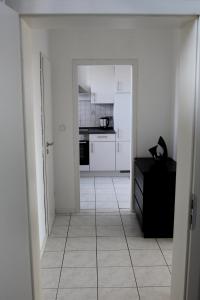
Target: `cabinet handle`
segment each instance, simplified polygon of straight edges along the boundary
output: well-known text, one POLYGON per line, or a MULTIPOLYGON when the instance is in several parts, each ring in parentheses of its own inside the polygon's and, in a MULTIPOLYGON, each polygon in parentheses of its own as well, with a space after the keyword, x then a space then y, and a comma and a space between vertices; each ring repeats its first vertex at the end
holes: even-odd
POLYGON ((95 152, 94 151, 94 147, 92 142, 91 144, 91 153, 95 152))
POLYGON ((104 135, 105 136, 101 135, 97 137, 100 138, 108 138, 108 137, 104 135))
POLYGON ((119 149, 119 141, 117 144, 117 152, 119 153, 120 152, 119 149))

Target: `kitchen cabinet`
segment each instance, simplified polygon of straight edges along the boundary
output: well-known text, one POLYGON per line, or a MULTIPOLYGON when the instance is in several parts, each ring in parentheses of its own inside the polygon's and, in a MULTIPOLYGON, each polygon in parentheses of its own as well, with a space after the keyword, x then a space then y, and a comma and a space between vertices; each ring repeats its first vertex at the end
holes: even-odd
POLYGON ((91 134, 90 137, 90 171, 114 171, 115 169, 115 135, 111 134, 103 135, 104 134, 95 135, 91 134))
POLYGON ((91 90, 91 102, 95 104, 108 103, 114 103, 114 66, 112 65, 95 65, 89 67, 89 82, 91 90))
POLYGON ((115 93, 131 93, 132 91, 132 66, 128 65, 115 65, 115 93))
POLYGON ((118 142, 120 141, 116 142, 116 171, 120 171, 124 170, 125 171, 130 170, 130 157, 131 155, 130 142, 118 142))
POLYGON ((131 129, 131 103, 132 99, 131 94, 126 93, 128 94, 115 94, 114 113, 114 128, 116 132, 116 141, 130 141, 131 129))

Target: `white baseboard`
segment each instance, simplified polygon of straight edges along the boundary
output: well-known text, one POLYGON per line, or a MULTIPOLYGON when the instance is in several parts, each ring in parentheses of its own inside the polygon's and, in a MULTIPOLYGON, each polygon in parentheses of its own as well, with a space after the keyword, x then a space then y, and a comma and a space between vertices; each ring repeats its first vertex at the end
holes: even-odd
POLYGON ((48 236, 47 233, 43 241, 42 246, 40 250, 40 258, 42 258, 45 248, 48 236))

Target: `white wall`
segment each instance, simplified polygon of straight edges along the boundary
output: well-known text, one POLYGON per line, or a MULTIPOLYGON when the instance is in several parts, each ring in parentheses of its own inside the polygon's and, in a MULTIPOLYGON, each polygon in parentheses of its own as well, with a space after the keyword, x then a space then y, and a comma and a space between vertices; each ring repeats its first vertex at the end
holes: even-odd
POLYGON ((174 38, 173 31, 169 29, 157 29, 156 27, 152 29, 118 30, 83 30, 52 30, 50 34, 51 56, 53 67, 53 90, 54 112, 55 157, 55 185, 56 207, 58 211, 75 211, 74 174, 73 124, 72 74, 72 59, 101 59, 115 58, 124 59, 138 59, 139 68, 137 116, 137 156, 148 156, 148 149, 156 143, 160 134, 164 137, 167 143, 169 150, 169 154, 173 155, 173 129, 174 85, 172 84, 174 76, 173 59, 174 54, 173 43, 174 38), (59 131, 59 125, 66 124, 66 131, 59 131))

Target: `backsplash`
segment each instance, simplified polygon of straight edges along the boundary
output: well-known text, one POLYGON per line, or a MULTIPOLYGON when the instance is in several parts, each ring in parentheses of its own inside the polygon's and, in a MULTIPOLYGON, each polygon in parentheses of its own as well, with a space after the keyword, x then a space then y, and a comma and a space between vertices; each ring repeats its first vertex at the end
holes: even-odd
POLYGON ((79 101, 79 127, 99 127, 99 118, 107 116, 113 116, 113 104, 93 104, 89 101, 79 101))

